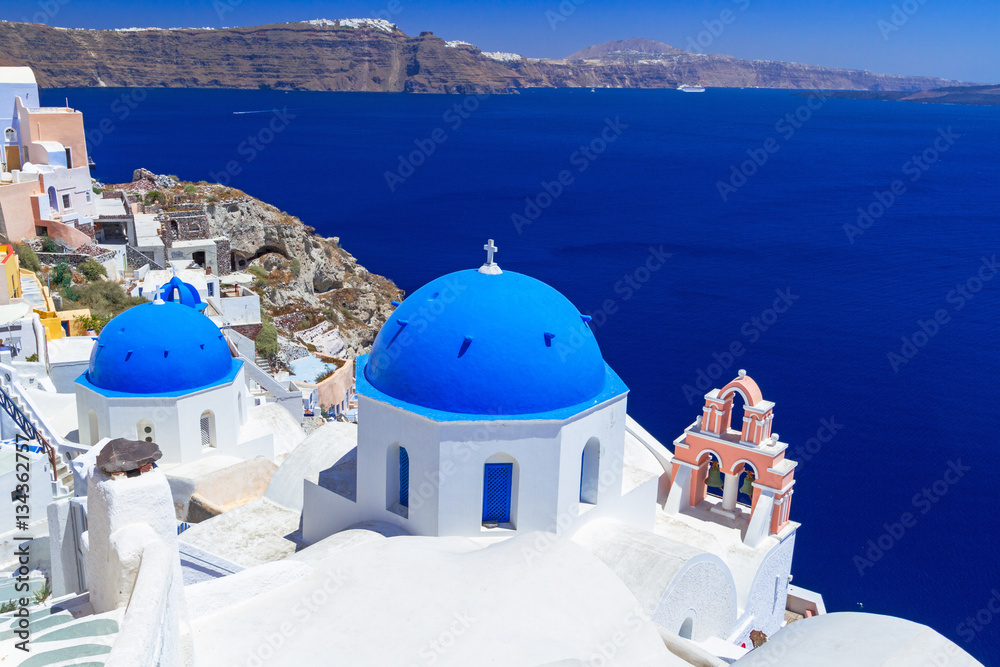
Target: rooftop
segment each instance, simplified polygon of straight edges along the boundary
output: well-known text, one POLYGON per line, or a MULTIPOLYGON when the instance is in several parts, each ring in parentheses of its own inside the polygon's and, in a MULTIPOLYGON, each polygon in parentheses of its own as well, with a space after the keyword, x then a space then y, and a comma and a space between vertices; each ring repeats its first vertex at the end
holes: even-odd
POLYGON ((138 247, 159 246, 163 246, 163 242, 159 236, 160 224, 155 214, 140 213, 134 216, 138 247))
POLYGON ((122 216, 128 215, 129 213, 121 199, 115 198, 111 199, 97 198, 96 203, 97 212, 100 217, 122 216))
POLYGON ((71 108, 65 107, 32 107, 25 110, 31 114, 64 114, 81 113, 71 108))
POLYGON ((0 83, 7 84, 36 84, 36 80, 32 68, 28 67, 0 67, 0 83))
POLYGON ((95 341, 91 336, 73 336, 47 341, 49 364, 76 363, 89 360, 95 341))

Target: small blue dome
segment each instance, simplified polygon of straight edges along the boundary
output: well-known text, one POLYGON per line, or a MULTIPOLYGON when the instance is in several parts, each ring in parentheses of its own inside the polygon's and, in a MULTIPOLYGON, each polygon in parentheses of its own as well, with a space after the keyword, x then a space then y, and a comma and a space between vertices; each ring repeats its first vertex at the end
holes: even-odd
POLYGON ((363 370, 365 379, 379 392, 405 403, 444 412, 477 415, 517 415, 543 413, 579 405, 598 397, 605 389, 609 373, 594 335, 576 307, 555 289, 531 277, 508 271, 495 276, 469 270, 450 274, 426 284, 401 303, 379 333, 363 370))
POLYGON ((149 303, 133 307, 112 319, 103 329, 92 352, 86 377, 90 384, 99 389, 144 395, 194 391, 220 382, 233 371, 233 357, 220 329, 206 316, 189 307, 175 303, 149 303))

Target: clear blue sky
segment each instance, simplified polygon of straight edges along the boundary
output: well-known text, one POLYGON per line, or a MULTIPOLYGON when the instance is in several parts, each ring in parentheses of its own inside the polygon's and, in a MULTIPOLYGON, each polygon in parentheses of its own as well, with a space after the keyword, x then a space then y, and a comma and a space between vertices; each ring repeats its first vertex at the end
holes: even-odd
POLYGON ((718 35, 701 34, 704 51, 752 59, 781 60, 899 74, 928 75, 978 82, 1000 82, 1000 2, 993 0, 721 0, 480 0, 471 3, 452 0, 354 0, 336 3, 313 0, 143 0, 4 0, 0 17, 10 21, 32 20, 62 27, 105 28, 141 26, 176 27, 206 27, 241 26, 319 18, 388 17, 411 36, 428 29, 443 38, 468 40, 485 50, 513 51, 531 57, 561 57, 598 42, 639 36, 662 41, 690 50, 708 23, 718 22, 724 10, 730 9, 729 24, 714 23, 718 35))

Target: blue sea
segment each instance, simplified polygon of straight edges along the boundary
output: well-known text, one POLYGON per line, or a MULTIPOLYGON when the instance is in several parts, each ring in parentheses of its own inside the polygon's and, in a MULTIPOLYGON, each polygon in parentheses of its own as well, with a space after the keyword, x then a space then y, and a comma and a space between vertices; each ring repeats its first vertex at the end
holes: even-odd
POLYGON ((388 276, 408 292, 442 273, 481 265, 485 240, 495 238, 500 266, 548 281, 592 317, 605 358, 629 385, 629 412, 663 443, 670 443, 700 414, 700 396, 746 369, 776 406, 774 427, 799 462, 790 516, 799 523, 793 583, 822 593, 830 611, 856 610, 901 616, 932 626, 987 664, 1000 664, 1000 621, 986 606, 1000 586, 1000 466, 999 191, 1000 109, 846 100, 762 90, 712 90, 700 95, 673 91, 561 90, 488 97, 232 91, 86 89, 45 91, 43 102, 82 109, 99 180, 127 181, 138 166, 190 180, 224 180, 299 217, 323 235, 334 236, 370 270, 388 276))

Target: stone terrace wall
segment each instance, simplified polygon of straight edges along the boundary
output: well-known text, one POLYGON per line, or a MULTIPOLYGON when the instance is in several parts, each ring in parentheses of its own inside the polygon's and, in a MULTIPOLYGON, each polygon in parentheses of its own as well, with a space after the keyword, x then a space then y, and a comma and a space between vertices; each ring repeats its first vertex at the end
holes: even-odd
POLYGON ((54 265, 64 261, 70 266, 75 267, 89 259, 93 259, 99 263, 103 263, 112 259, 115 257, 115 252, 111 251, 96 255, 92 255, 79 253, 52 253, 38 252, 37 254, 41 263, 49 265, 54 265))
POLYGON ((126 245, 126 256, 128 264, 132 269, 137 269, 148 264, 154 269, 163 271, 164 267, 140 252, 131 245, 126 245))

